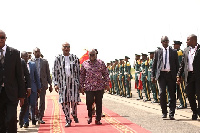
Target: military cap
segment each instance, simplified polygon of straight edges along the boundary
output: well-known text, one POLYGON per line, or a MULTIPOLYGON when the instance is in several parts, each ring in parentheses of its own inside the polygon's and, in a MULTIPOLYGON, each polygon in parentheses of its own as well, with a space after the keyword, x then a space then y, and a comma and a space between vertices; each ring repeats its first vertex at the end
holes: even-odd
POLYGON ((175 44, 181 45, 183 43, 179 41, 174 41, 174 42, 173 46, 175 44))
POLYGON ((135 54, 135 56, 141 56, 139 54, 135 54))
POLYGON ((115 61, 118 61, 118 59, 115 59, 115 61))
POLYGON ((125 58, 130 59, 128 56, 125 56, 125 58))
POLYGON ((119 59, 121 61, 125 59, 119 59))
POLYGON ((155 53, 155 51, 149 51, 151 52, 147 52, 150 54, 155 53))
POLYGON ((147 54, 141 53, 142 56, 147 56, 147 54))

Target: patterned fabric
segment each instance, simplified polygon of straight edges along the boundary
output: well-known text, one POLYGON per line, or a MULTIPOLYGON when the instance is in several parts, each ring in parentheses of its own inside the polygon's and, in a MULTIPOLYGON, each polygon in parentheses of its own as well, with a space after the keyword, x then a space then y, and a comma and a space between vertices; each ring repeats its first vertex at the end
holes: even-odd
POLYGON ((59 103, 74 102, 78 102, 80 101, 79 90, 79 83, 80 65, 79 60, 77 56, 72 54, 69 55, 70 65, 70 76, 67 76, 65 66, 65 59, 64 55, 60 55, 57 57, 56 58, 54 62, 54 67, 52 73, 53 71, 53 77, 54 85, 57 85, 59 88, 59 103))
POLYGON ((82 89, 83 87, 85 91, 94 91, 101 90, 105 89, 106 86, 109 86, 109 74, 106 66, 104 62, 98 59, 93 63, 88 59, 89 60, 84 61, 81 68, 80 73, 80 86, 82 89))
MULTIPOLYGON (((65 118, 67 123, 71 123, 70 114, 70 103, 62 103, 62 108, 65 115, 65 118)), ((72 114, 72 116, 77 116, 77 103, 73 102, 71 102, 72 114)))

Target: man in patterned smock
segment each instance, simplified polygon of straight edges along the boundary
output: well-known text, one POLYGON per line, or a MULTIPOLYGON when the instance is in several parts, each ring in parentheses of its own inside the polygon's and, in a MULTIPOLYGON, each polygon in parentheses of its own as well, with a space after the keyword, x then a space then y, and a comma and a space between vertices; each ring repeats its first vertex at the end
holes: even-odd
POLYGON ((94 101, 94 97, 95 97, 96 109, 96 117, 95 124, 97 125, 101 125, 102 123, 100 122, 101 118, 102 110, 102 101, 104 90, 104 89, 109 90, 109 76, 107 68, 105 64, 102 60, 96 58, 96 53, 94 49, 89 51, 89 59, 83 62, 80 73, 80 85, 81 91, 82 93, 86 92, 86 102, 88 113, 88 123, 89 125, 92 121, 92 105, 94 101))
POLYGON ((77 123, 79 122, 77 116, 77 103, 80 102, 79 89, 79 81, 80 65, 78 57, 76 55, 70 54, 70 44, 66 42, 62 45, 62 49, 63 53, 62 55, 57 56, 54 62, 53 77, 55 91, 58 92, 59 90, 59 103, 63 104, 62 105, 62 108, 65 115, 66 120, 66 124, 65 127, 70 127, 72 122, 70 118, 70 103, 71 105, 72 111, 72 115, 74 119, 75 123, 77 123))

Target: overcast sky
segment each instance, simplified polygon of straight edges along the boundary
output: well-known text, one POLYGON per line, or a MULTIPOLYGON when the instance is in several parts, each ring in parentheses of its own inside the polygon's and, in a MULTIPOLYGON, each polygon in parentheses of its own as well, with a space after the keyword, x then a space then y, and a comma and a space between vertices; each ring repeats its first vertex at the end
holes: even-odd
POLYGON ((80 58, 85 53, 84 49, 98 48, 99 53, 98 57, 108 63, 111 60, 123 58, 126 55, 130 57, 131 64, 133 64, 134 55, 154 50, 159 46, 161 46, 160 40, 163 35, 167 35, 170 40, 169 44, 172 45, 174 40, 178 40, 183 42, 182 50, 186 45, 186 40, 188 35, 195 34, 199 37, 200 33, 200 20, 199 16, 200 10, 200 0, 0 0, 1 5, 0 10, 0 29, 6 32, 8 38, 7 40, 7 44, 21 51, 32 51, 35 47, 39 47, 44 56, 49 62, 49 63, 52 68, 55 56, 62 52, 61 47, 62 43, 67 42, 71 43, 71 53, 75 54, 80 58))

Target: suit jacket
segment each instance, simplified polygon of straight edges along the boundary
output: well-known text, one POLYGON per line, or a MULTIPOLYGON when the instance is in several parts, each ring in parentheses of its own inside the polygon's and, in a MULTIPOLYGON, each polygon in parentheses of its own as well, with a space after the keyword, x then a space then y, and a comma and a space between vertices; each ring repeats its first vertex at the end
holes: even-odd
MULTIPOLYGON (((52 80, 51 79, 49 65, 47 60, 45 59, 40 58, 40 78, 41 86, 43 89, 47 89, 48 88, 48 84, 52 84, 52 80)), ((35 59, 33 59, 31 60, 35 62, 35 59)))
POLYGON ((37 92, 38 89, 41 89, 41 85, 38 74, 35 63, 31 61, 28 62, 29 66, 29 68, 31 83, 31 91, 33 92, 37 92))
MULTIPOLYGON (((160 75, 160 72, 162 68, 163 64, 163 50, 162 48, 158 48, 155 52, 154 58, 154 62, 152 68, 152 77, 154 77, 157 81, 160 75)), ((170 46, 169 49, 169 56, 170 70, 172 75, 172 79, 176 81, 176 77, 178 70, 179 66, 178 59, 177 51, 173 49, 170 46)))
MULTIPOLYGON (((178 72, 177 75, 178 76, 180 77, 184 71, 185 77, 185 81, 187 84, 188 70, 188 56, 190 49, 190 47, 186 47, 188 48, 185 48, 184 53, 183 51, 182 61, 178 72)), ((200 82, 200 45, 198 45, 197 50, 196 50, 193 62, 193 71, 195 75, 195 79, 199 84, 200 82)))
POLYGON ((25 84, 23 79, 22 78, 22 72, 21 63, 20 52, 17 50, 8 46, 7 45, 6 52, 4 62, 4 67, 5 71, 4 76, 4 85, 6 93, 10 101, 17 102, 18 100, 18 98, 25 98, 25 92, 26 94, 25 88, 25 84))
POLYGON ((31 88, 30 76, 27 66, 26 62, 22 59, 21 58, 22 72, 22 77, 25 84, 25 88, 27 91, 27 88, 31 88))
POLYGON ((68 77, 66 76, 65 67, 65 59, 64 55, 61 55, 57 56, 54 62, 53 75, 53 80, 55 85, 58 85, 59 89, 59 103, 74 102, 79 102, 80 100, 79 92, 80 74, 80 63, 78 57, 75 55, 71 54, 69 55, 70 65, 70 76, 68 77))

